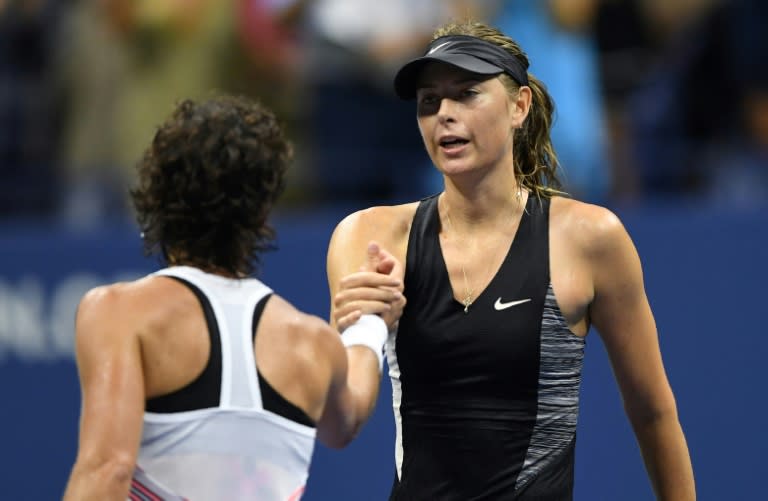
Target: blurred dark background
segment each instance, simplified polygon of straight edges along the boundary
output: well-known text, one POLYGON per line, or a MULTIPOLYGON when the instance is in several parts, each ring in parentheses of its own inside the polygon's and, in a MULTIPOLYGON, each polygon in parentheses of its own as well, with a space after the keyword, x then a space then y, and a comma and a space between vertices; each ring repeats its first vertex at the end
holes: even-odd
MULTIPOLYGON (((569 192, 577 198, 606 206, 620 214, 641 252, 667 364, 688 436, 702 499, 756 499, 763 488, 757 468, 768 440, 749 426, 768 409, 760 400, 764 378, 757 368, 768 353, 763 311, 768 229, 768 2, 755 0, 119 0, 0 0, 0 396, 0 479, 12 490, 8 499, 54 499, 59 497, 75 453, 79 395, 72 355, 72 321, 77 300, 87 287, 152 271, 157 263, 143 258, 126 192, 134 180, 133 167, 157 126, 182 98, 204 98, 221 91, 259 98, 279 114, 296 146, 296 161, 275 214, 279 250, 267 257, 263 276, 278 292, 310 312, 328 317, 324 254, 334 224, 350 211, 371 205, 412 201, 441 190, 441 180, 423 149, 412 103, 397 101, 390 85, 396 67, 422 51, 434 28, 449 19, 474 18, 495 25, 519 41, 532 60, 530 71, 546 82, 558 108, 553 137, 569 192)), ((591 336, 587 353, 577 468, 577 499, 652 499, 598 336, 591 336)), ((394 469, 389 386, 385 381, 377 413, 357 443, 342 453, 319 448, 306 499, 385 499, 394 469)))

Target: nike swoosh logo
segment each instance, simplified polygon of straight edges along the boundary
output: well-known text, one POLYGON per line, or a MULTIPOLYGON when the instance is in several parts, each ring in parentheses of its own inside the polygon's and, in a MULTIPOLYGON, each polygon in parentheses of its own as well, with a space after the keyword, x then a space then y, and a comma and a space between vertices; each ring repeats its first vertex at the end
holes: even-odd
POLYGON ((449 42, 445 42, 433 48, 429 51, 427 55, 431 54, 435 52, 441 48, 453 42, 447 41, 449 42))
POLYGON ((500 311, 518 305, 531 301, 530 298, 519 300, 507 302, 502 302, 501 297, 499 297, 496 301, 494 305, 495 310, 500 311))

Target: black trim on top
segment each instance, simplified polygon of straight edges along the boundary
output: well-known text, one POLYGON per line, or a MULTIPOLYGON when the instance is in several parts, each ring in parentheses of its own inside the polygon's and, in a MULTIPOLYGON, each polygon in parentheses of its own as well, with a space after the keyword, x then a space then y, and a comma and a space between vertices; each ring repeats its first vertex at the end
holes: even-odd
POLYGON ((218 407, 220 402, 221 388, 222 359, 220 335, 216 318, 209 300, 197 286, 182 278, 169 275, 163 275, 176 280, 185 285, 195 294, 201 305, 207 324, 210 342, 210 348, 208 362, 199 376, 184 387, 171 393, 152 398, 146 400, 145 411, 159 413, 174 413, 214 407, 218 407))
MULTIPOLYGON (((275 390, 256 367, 261 394, 263 408, 268 411, 278 415, 284 418, 309 427, 315 427, 316 423, 300 408, 286 399, 275 390)), ((267 302, 273 295, 270 293, 260 300, 254 309, 252 324, 252 340, 255 346, 256 333, 259 321, 267 302)))

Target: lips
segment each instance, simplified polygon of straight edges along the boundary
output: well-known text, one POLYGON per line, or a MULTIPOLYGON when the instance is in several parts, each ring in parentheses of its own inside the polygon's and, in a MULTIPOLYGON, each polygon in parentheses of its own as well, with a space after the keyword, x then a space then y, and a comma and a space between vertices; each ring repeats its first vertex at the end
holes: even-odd
POLYGON ((446 155, 451 156, 456 156, 461 154, 469 142, 470 141, 459 136, 447 135, 440 138, 438 142, 440 150, 446 155))
POLYGON ((444 148, 452 148, 465 145, 470 141, 463 138, 456 136, 445 136, 439 139, 439 145, 444 148))

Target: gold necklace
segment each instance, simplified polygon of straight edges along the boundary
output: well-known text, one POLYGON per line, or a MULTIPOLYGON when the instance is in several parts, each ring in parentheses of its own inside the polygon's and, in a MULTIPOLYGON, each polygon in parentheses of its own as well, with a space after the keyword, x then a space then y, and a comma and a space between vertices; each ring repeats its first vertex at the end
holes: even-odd
MULTIPOLYGON (((470 289, 464 263, 461 263, 460 266, 463 278, 465 293, 463 298, 461 301, 464 307, 464 313, 467 314, 470 306, 471 306, 476 298, 472 298, 475 291, 475 288, 470 289)), ((446 207, 445 214, 448 225, 453 229, 450 214, 450 208, 447 201, 443 201, 446 207)), ((519 188, 515 196, 520 204, 522 194, 519 188)), ((488 263, 490 267, 498 255, 494 255, 494 259, 488 263)), ((495 252, 498 253, 498 247, 495 252)))
MULTIPOLYGON (((460 268, 463 276, 465 293, 463 298, 461 301, 464 307, 464 314, 468 313, 469 306, 472 304, 473 300, 472 296, 474 292, 474 288, 470 290, 467 276, 465 268, 464 263, 461 263, 460 268)), ((448 226, 453 230, 452 222, 450 216, 447 202, 443 202, 446 206, 445 215, 448 226)))
POLYGON ((462 262, 461 266, 461 270, 463 275, 465 290, 465 296, 461 303, 464 305, 464 314, 468 313, 469 306, 473 303, 472 293, 474 293, 474 289, 471 290, 469 289, 467 277, 464 265, 462 262))

